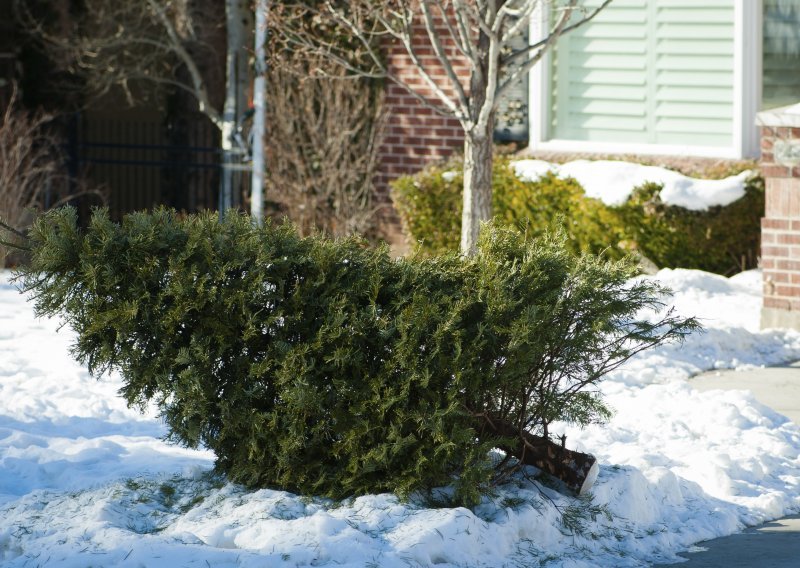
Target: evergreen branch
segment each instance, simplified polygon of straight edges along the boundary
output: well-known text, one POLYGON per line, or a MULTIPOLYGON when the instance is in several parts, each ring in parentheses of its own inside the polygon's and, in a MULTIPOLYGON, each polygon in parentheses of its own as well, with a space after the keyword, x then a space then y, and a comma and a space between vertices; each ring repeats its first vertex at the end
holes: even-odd
POLYGON ((0 245, 10 248, 30 252, 32 249, 28 247, 22 245, 11 243, 11 242, 0 239, 0 245))
POLYGON ((28 236, 19 230, 5 223, 0 218, 0 227, 1 227, 23 239, 28 240, 28 236))

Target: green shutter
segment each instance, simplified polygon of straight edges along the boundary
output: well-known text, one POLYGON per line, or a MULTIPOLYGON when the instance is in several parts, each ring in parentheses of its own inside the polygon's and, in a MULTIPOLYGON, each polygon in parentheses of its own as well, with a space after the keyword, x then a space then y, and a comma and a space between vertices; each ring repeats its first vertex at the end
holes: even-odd
MULTIPOLYGON (((588 141, 649 144, 731 146, 733 138, 733 100, 734 0, 615 0, 591 22, 560 38, 552 59, 552 93, 551 138, 588 141)), ((587 4, 598 5, 596 0, 587 4)))

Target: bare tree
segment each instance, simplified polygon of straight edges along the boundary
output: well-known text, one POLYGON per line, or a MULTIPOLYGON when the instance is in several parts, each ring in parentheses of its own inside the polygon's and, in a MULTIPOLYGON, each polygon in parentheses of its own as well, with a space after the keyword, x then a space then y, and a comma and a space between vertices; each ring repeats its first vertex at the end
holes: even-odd
POLYGON ((269 5, 267 0, 255 0, 255 12, 254 77, 253 92, 254 113, 252 133, 252 155, 253 163, 251 177, 251 214, 253 221, 257 224, 261 224, 263 217, 263 193, 265 169, 264 150, 267 111, 266 106, 267 73, 266 56, 266 45, 268 33, 267 17, 269 5))
POLYGON ((141 101, 156 89, 175 89, 187 93, 195 99, 198 110, 219 129, 223 169, 220 191, 220 211, 232 207, 233 173, 250 154, 247 136, 241 131, 247 109, 248 61, 253 24, 250 6, 246 0, 225 0, 223 16, 219 2, 200 2, 189 0, 148 0, 134 1, 104 0, 83 0, 77 14, 64 14, 49 25, 33 16, 23 0, 16 3, 29 29, 45 42, 52 57, 85 81, 85 85, 94 95, 101 96, 115 88, 121 88, 131 105, 141 101), (203 40, 216 32, 220 18, 224 18, 226 38, 224 95, 215 94, 214 85, 219 82, 215 48, 203 40))
POLYGON ((4 266, 10 249, 22 249, 17 243, 4 239, 7 232, 12 240, 16 236, 24 236, 23 230, 32 220, 36 209, 40 210, 59 205, 70 199, 89 194, 95 195, 101 203, 105 196, 99 191, 86 189, 74 180, 70 181, 63 174, 63 158, 60 151, 60 140, 51 130, 52 116, 40 111, 32 113, 25 112, 18 104, 18 93, 14 88, 9 102, 0 118, 0 227, 6 230, 0 232, 0 269, 4 266))
POLYGON ((267 181, 268 194, 277 207, 276 215, 287 215, 304 235, 320 230, 332 236, 369 233, 375 226, 374 182, 377 172, 377 153, 382 137, 383 116, 381 91, 365 81, 346 78, 344 69, 319 56, 306 57, 302 54, 285 54, 280 65, 272 65, 267 75, 270 106, 268 113, 271 136, 274 140, 291 142, 271 144, 266 152, 269 174, 267 181), (323 77, 312 77, 314 69, 327 71, 323 77))
MULTIPOLYGON (((239 168, 243 161, 242 157, 250 154, 246 139, 240 129, 247 109, 246 93, 249 82, 248 57, 248 34, 252 27, 252 15, 246 0, 226 0, 225 5, 227 40, 226 63, 226 85, 221 127, 221 143, 223 154, 223 167, 219 209, 221 215, 233 206, 233 178, 234 170, 239 168)), ((154 4, 157 0, 148 0, 154 4)))
POLYGON ((587 8, 585 0, 354 0, 350 2, 299 0, 286 6, 281 24, 275 28, 294 47, 325 55, 356 75, 388 80, 398 84, 421 103, 441 114, 457 119, 464 132, 464 195, 462 217, 461 252, 470 255, 475 248, 481 222, 491 218, 492 147, 495 112, 500 98, 536 64, 561 35, 589 21, 612 0, 604 0, 594 8, 587 8), (380 50, 389 38, 400 43, 413 64, 417 75, 411 80, 388 66, 380 50), (524 49, 512 49, 512 40, 521 34, 534 14, 552 14, 552 22, 544 36, 524 49), (342 34, 320 35, 304 22, 326 20, 335 24, 350 41, 342 41, 342 34), (469 82, 463 81, 458 69, 465 66, 469 69, 469 82), (435 53, 435 63, 427 64, 422 52, 435 53), (359 57, 353 57, 353 48, 358 49, 359 57), (416 85, 420 80, 424 87, 416 85))

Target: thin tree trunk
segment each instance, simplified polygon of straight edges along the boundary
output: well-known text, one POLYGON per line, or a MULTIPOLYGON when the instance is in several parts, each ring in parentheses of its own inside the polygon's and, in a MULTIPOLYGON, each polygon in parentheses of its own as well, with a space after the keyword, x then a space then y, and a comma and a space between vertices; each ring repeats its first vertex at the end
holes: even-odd
POLYGON ((479 64, 472 69, 470 80, 469 109, 471 126, 465 129, 463 184, 463 201, 460 251, 463 256, 472 256, 476 250, 481 222, 488 221, 492 215, 492 180, 494 111, 485 112, 487 104, 491 105, 492 101, 487 99, 490 61, 492 54, 490 38, 481 30, 478 35, 476 48, 479 54, 479 64))
POLYGON ((492 140, 490 136, 473 137, 469 132, 465 137, 463 181, 464 185, 461 238, 460 250, 463 255, 470 256, 475 253, 481 222, 490 220, 492 212, 492 140))
POLYGON ((245 52, 246 38, 246 21, 249 13, 242 0, 226 0, 226 20, 227 42, 226 67, 226 89, 221 128, 222 171, 219 201, 219 211, 221 217, 234 206, 234 173, 240 166, 241 145, 236 140, 239 119, 244 110, 242 101, 246 91, 247 79, 245 52))
POLYGON ((255 74, 253 100, 255 112, 253 121, 251 195, 251 218, 256 225, 261 225, 263 221, 263 192, 265 171, 264 140, 266 124, 266 63, 265 44, 267 36, 267 16, 268 0, 256 0, 255 13, 255 74))

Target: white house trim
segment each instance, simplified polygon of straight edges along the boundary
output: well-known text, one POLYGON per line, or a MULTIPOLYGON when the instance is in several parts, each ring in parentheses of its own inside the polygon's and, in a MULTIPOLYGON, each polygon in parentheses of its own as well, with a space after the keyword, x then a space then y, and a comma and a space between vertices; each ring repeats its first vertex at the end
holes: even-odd
POLYGON ((759 141, 758 130, 755 126, 756 113, 760 109, 762 76, 761 71, 763 4, 762 0, 736 0, 735 4, 734 107, 734 147, 740 157, 757 157, 759 153, 759 141))
MULTIPOLYGON (((548 105, 550 98, 550 79, 547 71, 550 67, 550 56, 548 51, 545 54, 529 73, 528 107, 529 111, 529 148, 536 150, 547 137, 547 126, 546 121, 549 115, 548 105)), ((530 18, 529 33, 530 42, 534 43, 545 37, 549 23, 549 12, 542 3, 539 3, 530 18)))
POLYGON ((692 156, 714 158, 737 159, 741 157, 738 151, 732 147, 651 144, 637 143, 632 144, 555 139, 540 141, 536 144, 529 144, 529 150, 578 153, 625 154, 659 155, 678 156, 692 156))
MULTIPOLYGON (((743 153, 745 136, 743 129, 744 124, 743 109, 743 98, 745 89, 744 80, 744 71, 743 67, 746 56, 745 50, 744 27, 744 0, 734 0, 734 29, 733 86, 733 147, 739 154, 743 153)), ((754 5, 758 2, 749 1, 750 5, 754 5)))
MULTIPOLYGON (((755 115, 760 107, 762 78, 761 74, 763 1, 759 0, 734 0, 734 40, 733 133, 731 146, 706 146, 592 142, 571 140, 549 139, 550 90, 549 55, 545 55, 530 73, 529 104, 529 149, 533 151, 581 152, 618 154, 680 155, 736 159, 759 156, 759 137, 755 122, 755 115)), ((544 37, 547 31, 548 14, 544 10, 530 19, 530 41, 534 42, 544 37)))

